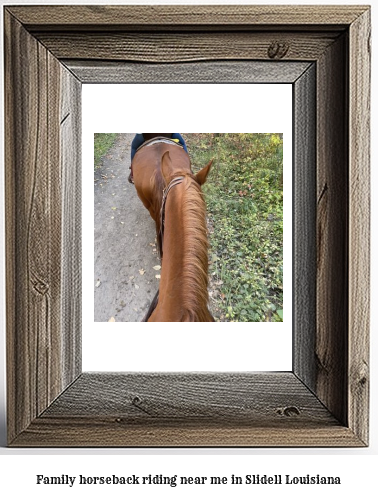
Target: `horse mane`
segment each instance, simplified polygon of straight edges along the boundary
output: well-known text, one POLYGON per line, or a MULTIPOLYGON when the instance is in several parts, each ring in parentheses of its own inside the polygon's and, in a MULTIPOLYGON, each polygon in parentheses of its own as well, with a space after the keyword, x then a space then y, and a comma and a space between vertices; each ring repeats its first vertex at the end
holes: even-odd
MULTIPOLYGON (((181 321, 194 322, 214 321, 208 310, 208 241, 206 219, 206 206, 203 193, 200 186, 192 174, 176 172, 174 176, 183 175, 184 179, 182 183, 183 194, 182 199, 182 215, 185 228, 185 251, 183 259, 183 277, 182 288, 184 292, 182 305, 184 312, 181 321)), ((160 210, 163 197, 163 192, 166 184, 160 169, 156 169, 151 181, 155 193, 154 202, 154 208, 158 246, 160 252, 162 253, 162 246, 160 230, 160 210)), ((149 310, 143 321, 148 320, 157 305, 158 293, 151 305, 149 310)))
POLYGON ((183 184, 183 203, 182 207, 183 221, 185 228, 185 246, 186 250, 184 254, 183 269, 183 288, 185 291, 183 298, 183 306, 186 312, 184 315, 186 321, 208 321, 209 317, 208 306, 208 243, 206 219, 206 206, 203 194, 200 186, 191 175, 186 175, 183 184))

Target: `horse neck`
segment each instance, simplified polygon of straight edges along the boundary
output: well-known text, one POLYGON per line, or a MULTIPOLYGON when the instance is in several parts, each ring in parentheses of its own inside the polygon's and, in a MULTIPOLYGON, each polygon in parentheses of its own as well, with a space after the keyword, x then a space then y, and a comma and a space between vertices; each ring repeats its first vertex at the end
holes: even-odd
POLYGON ((201 190, 197 183, 189 177, 185 177, 183 183, 176 186, 170 192, 166 202, 162 268, 159 296, 159 308, 164 310, 166 314, 178 314, 181 318, 173 319, 167 321, 209 321, 209 314, 207 306, 208 298, 207 284, 208 254, 207 232, 205 214, 205 204, 201 190))

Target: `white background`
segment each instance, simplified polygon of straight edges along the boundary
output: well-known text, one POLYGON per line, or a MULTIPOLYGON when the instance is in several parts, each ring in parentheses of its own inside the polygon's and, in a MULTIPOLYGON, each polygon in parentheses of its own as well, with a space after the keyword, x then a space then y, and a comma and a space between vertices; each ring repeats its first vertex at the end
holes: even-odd
MULTIPOLYGON (((265 496, 279 498, 318 500, 319 496, 325 499, 343 498, 348 500, 360 497, 373 498, 376 493, 376 478, 378 445, 377 376, 377 306, 378 301, 377 290, 377 242, 377 197, 372 196, 372 270, 371 323, 372 327, 371 346, 371 434, 370 447, 366 449, 186 449, 179 450, 165 449, 121 449, 87 450, 83 449, 55 450, 18 450, 5 448, 4 421, 4 401, 1 414, 0 490, 4 497, 26 495, 30 498, 49 499, 53 496, 58 499, 82 499, 85 492, 95 498, 111 494, 114 499, 123 499, 136 492, 139 498, 149 498, 153 496, 177 498, 208 498, 214 495, 228 498, 232 495, 241 499, 265 496), (341 475, 342 486, 281 486, 239 487, 238 491, 225 485, 215 490, 208 487, 187 487, 183 489, 152 487, 147 490, 103 487, 90 487, 86 490, 71 488, 67 486, 35 486, 36 474, 55 475, 67 474, 74 475, 106 475, 110 474, 127 475, 132 473, 143 474, 219 475, 244 474, 309 474, 341 475)), ((373 28, 372 119, 372 137, 378 137, 376 89, 377 85, 376 70, 377 38, 374 28, 377 24, 377 15, 374 7, 372 13, 373 28)), ((377 162, 377 141, 372 142, 372 192, 376 193, 378 189, 376 168, 377 162)), ((4 361, 4 300, 2 305, 2 331, 1 354, 4 361)), ((366 4, 359 1, 350 2, 333 0, 329 2, 323 0, 322 4, 366 4)), ((249 3, 240 1, 227 2, 206 0, 205 4, 238 3, 249 3)), ((0 268, 2 282, 4 276, 3 251, 2 247, 2 264, 0 268)), ((5 387, 4 374, 2 370, 1 390, 5 387)), ((89 2, 67 1, 62 4, 87 3, 89 2)), ((315 3, 291 1, 292 4, 315 3)), ((11 4, 24 3, 12 0, 11 4)), ((276 0, 276 4, 287 3, 276 0)), ((2 230, 5 222, 1 218, 2 230)), ((92 4, 102 3, 92 0, 92 4)))
POLYGON ((171 84, 149 85, 151 98, 146 97, 146 85, 103 85, 83 85, 83 226, 83 295, 83 371, 290 371, 292 367, 292 327, 291 306, 292 288, 291 284, 292 268, 292 156, 292 85, 286 84, 261 85, 205 84, 171 84), (189 323, 180 324, 179 332, 176 323, 153 324, 145 323, 101 323, 93 321, 94 301, 93 289, 95 281, 93 255, 94 242, 93 213, 88 207, 93 207, 93 133, 98 132, 133 132, 142 128, 147 117, 149 130, 174 128, 184 134, 192 132, 262 132, 282 132, 284 137, 284 323, 222 323, 198 324, 195 328, 189 323), (143 353, 143 356, 128 356, 130 352, 143 353), (172 103, 184 101, 178 108, 172 103), (158 94, 159 100, 153 97, 158 94))

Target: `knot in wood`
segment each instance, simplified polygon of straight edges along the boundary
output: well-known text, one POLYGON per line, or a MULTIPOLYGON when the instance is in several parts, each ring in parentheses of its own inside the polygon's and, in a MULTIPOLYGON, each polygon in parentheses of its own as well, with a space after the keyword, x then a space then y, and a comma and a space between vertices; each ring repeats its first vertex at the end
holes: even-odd
POLYGON ((288 406, 290 407, 281 408, 277 410, 277 412, 280 416, 281 415, 289 417, 297 415, 301 414, 300 413, 300 411, 297 407, 293 406, 288 406))
POLYGON ((285 42, 281 42, 275 41, 270 44, 270 45, 268 49, 268 57, 272 59, 282 59, 287 53, 289 49, 289 45, 285 42))
POLYGON ((142 402, 139 396, 134 396, 132 399, 132 404, 136 406, 137 406, 142 402))
POLYGON ((40 280, 39 280, 35 282, 33 286, 35 291, 40 294, 43 295, 45 295, 49 289, 49 285, 40 280))
POLYGON ((368 386, 369 382, 369 369, 368 364, 367 362, 363 360, 362 363, 353 370, 352 371, 352 376, 354 371, 354 375, 353 378, 355 379, 355 383, 358 389, 359 390, 363 390, 368 386))
POLYGON ((138 396, 134 396, 131 398, 131 402, 133 406, 146 413, 149 415, 151 414, 149 408, 148 410, 148 406, 145 401, 144 401, 138 396))

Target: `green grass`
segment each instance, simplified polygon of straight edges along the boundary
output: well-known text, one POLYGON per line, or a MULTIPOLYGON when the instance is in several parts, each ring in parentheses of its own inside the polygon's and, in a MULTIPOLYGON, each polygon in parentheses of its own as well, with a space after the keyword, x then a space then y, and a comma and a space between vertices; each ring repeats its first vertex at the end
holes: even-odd
POLYGON ((115 141, 117 133, 94 133, 94 168, 96 169, 101 166, 101 161, 103 157, 109 150, 113 145, 115 141))
POLYGON ((283 315, 283 238, 283 200, 282 177, 283 144, 279 134, 186 134, 185 138, 195 171, 203 167, 210 159, 214 158, 212 171, 203 189, 206 198, 210 235, 209 273, 212 296, 212 305, 215 306, 217 320, 226 321, 283 321, 283 315))

